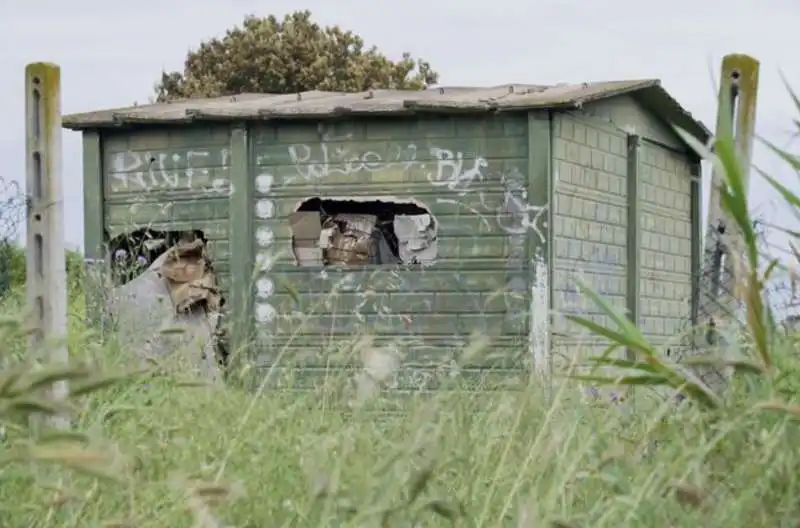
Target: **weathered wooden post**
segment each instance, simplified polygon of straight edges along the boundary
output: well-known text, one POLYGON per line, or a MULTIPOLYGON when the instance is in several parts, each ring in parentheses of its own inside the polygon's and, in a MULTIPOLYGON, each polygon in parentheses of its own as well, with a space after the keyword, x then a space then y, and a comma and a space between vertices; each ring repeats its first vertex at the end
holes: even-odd
MULTIPOLYGON (((66 363, 68 359, 67 340, 67 299, 64 236, 64 214, 61 149, 61 102, 60 69, 57 65, 48 63, 33 63, 26 66, 26 148, 27 244, 26 248, 28 304, 32 314, 32 331, 29 345, 31 354, 38 359, 47 359, 51 362, 66 363)), ((53 384, 50 395, 55 400, 66 399, 68 388, 64 380, 53 384)), ((52 425, 62 428, 69 427, 67 417, 57 417, 52 425)))
MULTIPOLYGON (((701 285, 699 314, 705 327, 705 342, 700 346, 713 347, 721 345, 732 318, 736 316, 740 305, 737 284, 741 270, 736 261, 744 254, 744 245, 741 232, 722 206, 720 191, 724 176, 716 171, 712 171, 705 241, 704 259, 705 279, 710 283, 701 285)), ((759 62, 750 56, 738 54, 724 56, 722 62, 716 135, 718 136, 731 127, 737 158, 742 168, 745 192, 749 191, 749 174, 756 119, 756 107, 759 73, 759 62)))

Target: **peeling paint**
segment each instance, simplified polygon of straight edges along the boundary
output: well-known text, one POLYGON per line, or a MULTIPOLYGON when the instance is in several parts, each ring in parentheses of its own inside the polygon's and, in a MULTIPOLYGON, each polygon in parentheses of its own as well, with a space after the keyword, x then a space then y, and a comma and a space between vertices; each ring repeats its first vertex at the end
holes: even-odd
MULTIPOLYGON (((357 183, 356 174, 364 174, 373 184, 380 179, 400 181, 396 173, 413 172, 407 179, 412 185, 429 184, 431 189, 423 191, 439 204, 452 204, 439 209, 453 211, 452 216, 474 216, 481 230, 473 235, 493 233, 492 245, 503 238, 504 254, 496 269, 507 277, 501 287, 506 309, 497 311, 495 320, 504 326, 503 333, 522 332, 518 337, 527 339, 529 356, 537 372, 545 373, 549 370, 550 272, 544 252, 531 259, 531 240, 537 245, 547 244, 548 218, 551 212, 549 203, 531 202, 529 176, 525 170, 505 161, 496 164, 483 153, 462 151, 428 143, 423 147, 402 143, 381 146, 379 151, 361 150, 356 141, 348 135, 332 143, 327 138, 319 142, 300 143, 287 146, 294 174, 259 172, 254 183, 260 197, 256 204, 256 217, 263 219, 274 219, 277 213, 274 203, 267 199, 276 186, 320 187, 321 194, 298 200, 294 206, 294 213, 313 213, 317 215, 374 214, 365 207, 346 210, 341 202, 359 203, 380 202, 415 205, 428 213, 436 230, 433 240, 438 241, 440 227, 429 206, 411 196, 325 195, 321 181, 330 181, 332 190, 357 183), (310 200, 322 200, 339 203, 322 211, 310 200)), ((314 226, 322 219, 303 215, 292 218, 290 247, 295 265, 315 267, 323 265, 318 235, 324 234, 314 226)), ((419 236, 429 225, 422 222, 397 226, 387 240, 392 240, 392 252, 405 232, 407 240, 415 239, 413 252, 417 262, 435 263, 436 253, 426 245, 432 238, 419 236)), ((458 254, 467 259, 471 256, 487 258, 477 245, 458 241, 458 254)), ((256 294, 260 299, 269 294, 266 286, 257 286, 256 294)), ((264 233, 256 232, 256 241, 261 248, 267 239, 264 233)), ((475 288, 469 281, 456 290, 466 293, 475 288)), ((264 321, 270 318, 264 307, 257 318, 264 321)), ((268 272, 270 267, 260 258, 263 271, 268 272)), ((459 234, 465 242, 467 236, 462 229, 459 234)), ((498 328, 484 328, 494 333, 498 328)), ((475 309, 481 311, 480 302, 475 309)))
POLYGON ((549 346, 549 272, 547 264, 541 256, 532 259, 534 269, 534 279, 531 288, 530 328, 529 333, 529 348, 533 363, 534 369, 538 374, 545 375, 549 370, 550 351, 549 346))
POLYGON ((275 217, 275 205, 273 201, 268 199, 261 199, 256 204, 256 217, 263 219, 269 219, 275 217))

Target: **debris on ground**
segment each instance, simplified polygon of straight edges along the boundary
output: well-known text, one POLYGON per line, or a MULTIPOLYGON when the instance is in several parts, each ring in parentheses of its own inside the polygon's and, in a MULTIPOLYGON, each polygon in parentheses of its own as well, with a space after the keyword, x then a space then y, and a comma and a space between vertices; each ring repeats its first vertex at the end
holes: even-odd
POLYGON ((114 322, 123 345, 128 349, 136 351, 141 360, 153 359, 159 362, 171 363, 176 359, 182 368, 190 369, 205 379, 222 380, 222 366, 226 359, 222 351, 220 320, 223 300, 212 263, 207 254, 204 240, 197 238, 193 240, 182 240, 162 253, 139 275, 112 290, 106 309, 114 322))

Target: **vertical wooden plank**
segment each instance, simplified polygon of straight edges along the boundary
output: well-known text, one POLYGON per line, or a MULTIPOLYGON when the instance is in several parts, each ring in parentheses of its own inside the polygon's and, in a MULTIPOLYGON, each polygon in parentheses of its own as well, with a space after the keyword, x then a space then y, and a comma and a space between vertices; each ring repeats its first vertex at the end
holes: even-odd
MULTIPOLYGON (((627 200, 628 204, 627 229, 627 273, 626 306, 629 318, 634 324, 639 325, 639 313, 641 270, 639 259, 641 251, 641 224, 639 186, 639 158, 641 139, 639 135, 629 135, 627 139, 627 200)), ((634 353, 629 348, 626 352, 628 359, 634 359, 634 353)))
MULTIPOLYGON (((48 63, 33 63, 26 66, 26 192, 29 202, 27 213, 27 242, 26 253, 28 301, 32 314, 32 330, 30 340, 30 352, 34 355, 46 355, 50 363, 68 363, 67 336, 67 299, 64 236, 64 209, 61 154, 61 94, 60 69, 57 65, 48 63)), ((68 392, 66 381, 58 381, 51 386, 50 395, 56 401, 66 399, 68 392)), ((66 429, 69 425, 68 417, 53 417, 52 426, 66 429)))
POLYGON ((691 237, 691 271, 692 275, 691 294, 691 312, 692 328, 699 324, 699 311, 701 283, 703 249, 702 244, 702 233, 703 233, 701 216, 702 212, 702 165, 699 157, 693 156, 691 163, 691 224, 692 228, 691 237))
POLYGON ((83 184, 84 206, 84 261, 87 277, 87 288, 85 294, 87 318, 92 322, 101 322, 103 317, 105 294, 109 277, 107 267, 104 229, 105 225, 104 210, 104 187, 102 137, 98 130, 88 130, 83 132, 83 184))
POLYGON ((551 293, 552 281, 550 248, 552 239, 550 227, 552 219, 552 196, 553 192, 551 162, 552 158, 551 116, 549 111, 536 111, 528 113, 528 203, 530 207, 529 217, 531 225, 527 235, 528 255, 530 260, 529 273, 529 282, 531 289, 529 348, 533 363, 534 370, 541 375, 547 375, 550 371, 551 358, 550 349, 550 316, 552 304, 551 293))
POLYGON ((229 226, 231 285, 231 353, 234 371, 237 365, 248 364, 252 359, 253 301, 251 292, 253 287, 254 261, 253 244, 254 246, 253 219, 254 182, 251 176, 250 157, 251 150, 249 128, 246 123, 238 123, 232 129, 230 135, 230 180, 231 184, 229 226))
POLYGON ((100 259, 105 258, 104 237, 104 206, 102 152, 101 134, 96 130, 88 130, 83 133, 83 184, 84 206, 84 253, 87 258, 100 259))

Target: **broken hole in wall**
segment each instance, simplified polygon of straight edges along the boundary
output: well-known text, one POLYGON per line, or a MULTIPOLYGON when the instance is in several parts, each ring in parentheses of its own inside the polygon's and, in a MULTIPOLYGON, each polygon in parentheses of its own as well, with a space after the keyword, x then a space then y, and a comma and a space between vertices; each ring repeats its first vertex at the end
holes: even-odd
MULTIPOLYGON (((225 303, 208 249, 206 236, 201 230, 175 231, 143 228, 119 235, 109 242, 110 265, 113 282, 111 300, 107 308, 109 315, 127 323, 135 322, 131 328, 136 333, 159 333, 159 327, 149 328, 137 314, 148 313, 157 320, 152 324, 177 325, 187 331, 193 339, 198 339, 212 349, 217 361, 223 368, 228 364, 227 341, 221 319, 225 303)), ((145 342, 149 348, 161 348, 163 355, 169 347, 155 336, 145 342)))
POLYGON ((180 242, 189 242, 200 239, 204 245, 208 242, 202 230, 180 231, 169 231, 146 228, 141 228, 130 232, 123 233, 111 239, 108 245, 109 249, 111 270, 114 284, 121 285, 131 281, 150 267, 165 252, 180 242))
POLYGON ((435 262, 438 248, 438 223, 428 209, 417 201, 388 198, 364 198, 348 197, 324 199, 315 197, 303 201, 290 217, 292 236, 291 245, 297 264, 303 267, 326 266, 355 266, 369 264, 385 265, 410 264, 426 265, 435 262))

